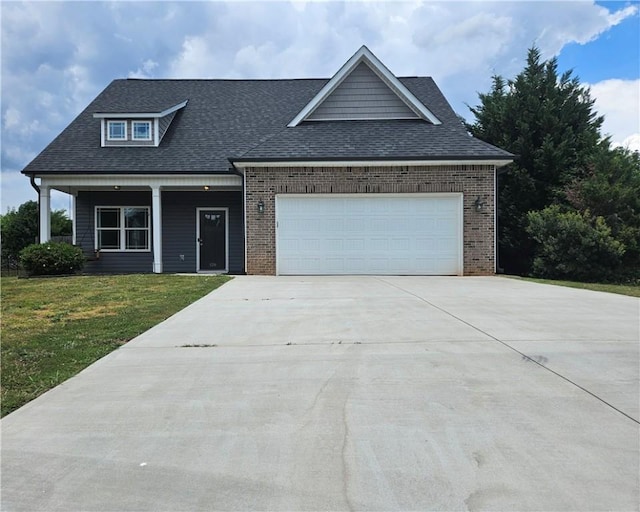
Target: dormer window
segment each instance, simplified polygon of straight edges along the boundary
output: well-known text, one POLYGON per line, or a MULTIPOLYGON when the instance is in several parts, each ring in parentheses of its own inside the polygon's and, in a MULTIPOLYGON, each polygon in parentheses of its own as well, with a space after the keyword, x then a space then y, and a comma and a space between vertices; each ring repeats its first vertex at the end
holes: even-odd
POLYGON ((151 141, 151 121, 132 121, 132 139, 139 141, 151 141))
POLYGON ((108 121, 108 140, 117 141, 127 140, 127 130, 125 121, 108 121))
POLYGON ((140 111, 96 112, 93 117, 100 120, 100 141, 102 147, 158 147, 178 112, 186 106, 189 100, 185 100, 180 103, 161 109, 153 111, 140 111))

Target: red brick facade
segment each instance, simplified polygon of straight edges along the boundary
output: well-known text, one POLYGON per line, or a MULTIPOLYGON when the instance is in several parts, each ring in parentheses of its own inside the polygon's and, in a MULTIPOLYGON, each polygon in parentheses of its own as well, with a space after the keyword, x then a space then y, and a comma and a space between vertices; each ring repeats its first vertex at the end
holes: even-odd
POLYGON ((433 193, 454 192, 463 193, 463 275, 492 275, 495 270, 495 252, 494 197, 495 167, 491 165, 457 165, 453 166, 343 167, 249 168, 245 170, 246 188, 247 274, 275 275, 276 269, 275 196, 280 194, 329 193, 433 193), (479 196, 484 205, 481 211, 477 212, 474 203, 479 196), (258 204, 261 200, 264 204, 264 213, 258 213, 258 204))

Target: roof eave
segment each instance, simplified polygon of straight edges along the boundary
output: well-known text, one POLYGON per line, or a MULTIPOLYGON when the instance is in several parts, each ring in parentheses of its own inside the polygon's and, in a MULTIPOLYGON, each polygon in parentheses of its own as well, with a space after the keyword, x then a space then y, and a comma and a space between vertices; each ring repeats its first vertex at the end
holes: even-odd
POLYGON ((502 167, 512 162, 513 158, 502 155, 489 155, 485 156, 433 156, 411 157, 362 157, 342 158, 338 157, 324 158, 229 158, 230 162, 238 168, 252 167, 295 167, 299 166, 310 167, 324 167, 328 166, 339 167, 366 166, 377 165, 381 166, 434 165, 468 165, 476 163, 482 165, 494 165, 498 167, 502 167))

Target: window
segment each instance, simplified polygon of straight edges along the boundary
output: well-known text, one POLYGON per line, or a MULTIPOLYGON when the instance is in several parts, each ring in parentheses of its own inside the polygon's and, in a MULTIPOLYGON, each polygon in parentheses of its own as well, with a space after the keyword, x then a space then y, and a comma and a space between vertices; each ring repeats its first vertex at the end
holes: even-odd
POLYGON ((126 121, 107 121, 108 129, 108 135, 107 133, 108 140, 126 140, 127 136, 126 121))
POLYGON ((97 249, 107 251, 149 251, 149 207, 96 207, 96 235, 97 249))
POLYGON ((151 121, 133 121, 132 126, 132 135, 133 140, 151 140, 151 121))

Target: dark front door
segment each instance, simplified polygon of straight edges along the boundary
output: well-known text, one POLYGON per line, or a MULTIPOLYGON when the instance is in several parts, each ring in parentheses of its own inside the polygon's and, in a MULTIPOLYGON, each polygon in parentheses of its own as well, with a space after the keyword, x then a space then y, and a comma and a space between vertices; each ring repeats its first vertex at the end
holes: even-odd
POLYGON ((228 270, 227 265, 227 211, 220 209, 202 209, 198 211, 199 229, 198 235, 199 271, 208 272, 224 272, 228 270))

